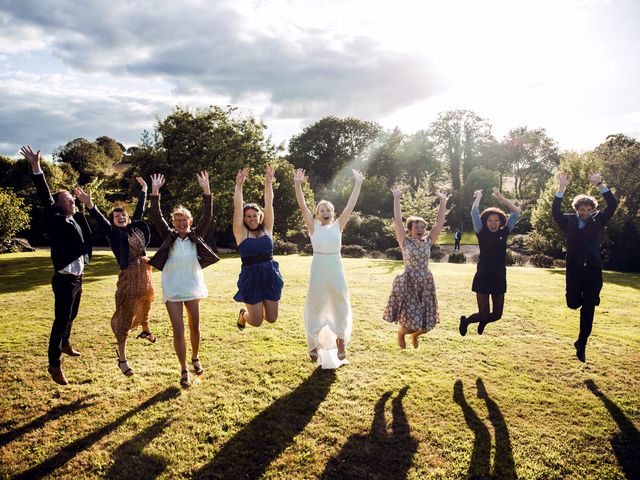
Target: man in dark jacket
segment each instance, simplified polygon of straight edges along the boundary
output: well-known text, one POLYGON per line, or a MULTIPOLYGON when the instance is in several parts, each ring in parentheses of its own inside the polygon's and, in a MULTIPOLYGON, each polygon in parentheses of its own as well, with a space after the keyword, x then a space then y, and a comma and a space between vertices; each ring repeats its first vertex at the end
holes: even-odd
POLYGON ((552 209, 553 218, 563 231, 566 239, 566 298, 567 306, 572 309, 580 308, 580 330, 578 338, 574 344, 577 358, 582 362, 586 361, 586 346, 592 327, 595 308, 600 302, 599 296, 602 286, 602 261, 600 251, 601 237, 604 226, 612 216, 618 203, 611 191, 603 184, 600 173, 589 173, 589 181, 599 188, 606 202, 606 208, 601 211, 596 210, 598 202, 592 197, 584 194, 576 196, 572 203, 575 213, 563 214, 560 209, 565 190, 570 180, 566 173, 559 173, 559 189, 553 202, 552 209))
POLYGON ((84 215, 76 213, 75 200, 72 194, 66 190, 60 190, 52 195, 47 184, 40 165, 40 151, 34 152, 30 146, 22 146, 21 152, 32 168, 34 181, 39 198, 45 209, 45 221, 51 240, 51 257, 55 272, 52 279, 52 286, 54 294, 54 319, 50 336, 48 352, 48 371, 55 383, 65 386, 68 382, 61 368, 61 353, 71 356, 81 356, 70 344, 70 335, 74 319, 77 315, 82 291, 82 277, 85 265, 89 262, 92 251, 90 241, 91 231, 84 215))

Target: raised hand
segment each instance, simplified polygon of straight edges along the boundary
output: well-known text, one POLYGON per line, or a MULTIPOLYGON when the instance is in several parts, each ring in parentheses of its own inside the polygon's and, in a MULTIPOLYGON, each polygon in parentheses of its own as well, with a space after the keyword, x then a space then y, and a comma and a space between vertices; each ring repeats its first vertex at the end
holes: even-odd
POLYGON ((482 198, 482 194, 483 190, 481 189, 480 189, 473 192, 474 199, 477 199, 482 198))
POLYGON ((299 184, 303 184, 306 179, 305 174, 305 170, 303 169, 297 169, 295 170, 294 171, 294 183, 299 184))
POLYGON ((86 192, 80 187, 75 187, 74 189, 74 193, 77 199, 83 203, 88 209, 93 208, 93 205, 90 192, 86 192))
POLYGON ((365 177, 361 172, 354 169, 352 169, 352 170, 356 183, 362 183, 365 178, 365 177))
POLYGON ((203 193, 206 195, 210 195, 210 189, 209 176, 207 171, 202 171, 198 174, 196 174, 197 179, 199 186, 203 189, 203 193))
POLYGON ((568 175, 564 172, 560 172, 559 175, 559 191, 564 192, 569 183, 569 179, 568 175))
POLYGON ((444 192, 441 192, 438 188, 435 193, 435 196, 440 200, 438 201, 447 203, 445 202, 448 200, 449 196, 444 192))
POLYGON ((493 187, 493 189, 492 196, 498 200, 503 200, 504 198, 503 196, 497 187, 493 187))
POLYGON ((141 190, 146 193, 148 191, 148 187, 146 182, 145 181, 142 177, 135 177, 135 179, 140 186, 141 186, 141 190))
POLYGON ((403 193, 400 187, 399 186, 395 186, 391 188, 391 191, 394 199, 398 199, 402 198, 403 194, 403 193))
POLYGON ((601 174, 597 172, 591 172, 593 173, 589 173, 588 176, 589 181, 595 185, 597 185, 600 183, 602 183, 601 174))
POLYGON ((249 167, 244 167, 243 169, 239 170, 238 171, 236 178, 236 185, 242 186, 249 174, 249 167))
POLYGON ((40 168, 40 150, 34 152, 30 146, 22 146, 20 150, 21 153, 25 158, 32 168, 33 171, 38 171, 40 168))
POLYGON ((267 165, 265 171, 265 182, 268 183, 272 183, 274 178, 274 170, 272 166, 271 165, 267 165))
POLYGON ((159 193, 160 188, 165 184, 165 178, 163 174, 153 174, 151 175, 152 187, 152 195, 158 195, 159 193))

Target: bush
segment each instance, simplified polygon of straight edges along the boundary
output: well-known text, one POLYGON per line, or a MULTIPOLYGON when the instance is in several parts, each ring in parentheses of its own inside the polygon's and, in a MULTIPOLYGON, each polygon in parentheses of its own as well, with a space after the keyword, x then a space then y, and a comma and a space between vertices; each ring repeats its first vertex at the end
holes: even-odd
POLYGON ((449 255, 448 262, 451 263, 456 263, 461 264, 466 263, 466 258, 463 252, 453 252, 449 255))
POLYGON ((438 262, 444 258, 445 254, 442 250, 439 244, 433 244, 431 247, 431 251, 430 256, 431 260, 438 262))
POLYGON ((514 260, 514 254, 510 250, 506 250, 505 263, 506 266, 510 266, 514 265, 515 261, 514 260))
POLYGON ((12 239, 4 238, 0 238, 0 254, 18 252, 19 248, 10 240, 12 239))
POLYGON ((369 250, 385 250, 398 244, 395 238, 393 225, 391 219, 385 219, 371 215, 363 215, 359 213, 354 213, 343 233, 342 242, 345 245, 357 245, 369 250))
POLYGON ((22 198, 18 197, 11 189, 0 188, 0 238, 5 239, 12 237, 19 231, 29 228, 30 217, 29 214, 29 207, 22 198))
POLYGON ((553 263, 554 267, 561 268, 566 268, 566 260, 564 259, 554 259, 553 263))
POLYGON ((313 255, 313 248, 311 244, 309 243, 304 246, 301 253, 305 255, 313 255))
POLYGON ((341 251, 343 256, 349 258, 360 258, 366 256, 366 250, 362 247, 358 245, 344 245, 341 251))
POLYGON ((525 266, 528 262, 529 258, 525 255, 517 253, 512 253, 513 263, 514 264, 518 266, 525 266))
POLYGON ((273 252, 277 255, 283 255, 294 254, 298 253, 298 248, 296 244, 290 242, 279 240, 274 240, 274 247, 273 252))
POLYGON ((520 234, 518 235, 514 235, 511 237, 511 241, 510 246, 513 251, 520 253, 525 252, 526 248, 526 240, 527 236, 525 235, 520 234))
POLYGON ((390 248, 385 251, 385 254, 388 258, 396 260, 402 260, 403 258, 402 251, 400 247, 392 247, 394 248, 390 248))
POLYGON ((471 255, 471 261, 476 264, 479 263, 480 259, 480 254, 478 253, 471 255))
POLYGON ((551 268, 554 264, 554 258, 544 254, 535 254, 530 257, 530 261, 533 266, 540 268, 551 268))

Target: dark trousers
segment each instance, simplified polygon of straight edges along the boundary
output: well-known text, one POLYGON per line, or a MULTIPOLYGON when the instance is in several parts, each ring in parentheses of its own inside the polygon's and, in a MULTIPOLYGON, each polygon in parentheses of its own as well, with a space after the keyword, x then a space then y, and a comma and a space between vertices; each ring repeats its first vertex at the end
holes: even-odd
POLYGON ((480 322, 487 323, 494 322, 498 320, 502 317, 504 304, 504 294, 490 294, 476 293, 478 308, 479 311, 467 317, 467 323, 473 323, 480 322), (491 297, 493 307, 493 311, 490 310, 489 297, 491 297))
POLYGON ((601 270, 596 268, 582 267, 572 269, 567 269, 566 276, 566 302, 568 307, 572 309, 576 309, 580 308, 580 330, 578 339, 578 343, 582 346, 586 346, 588 338, 591 334, 595 308, 600 302, 600 293, 603 283, 601 270))
POLYGON ((456 250, 460 250, 460 244, 461 240, 457 239, 454 239, 454 251, 456 250))
POLYGON ((49 365, 53 367, 59 368, 62 351, 62 346, 68 344, 73 322, 77 315, 82 292, 82 276, 68 275, 55 273, 52 279, 52 286, 54 294, 54 319, 49 342, 48 355, 49 365))

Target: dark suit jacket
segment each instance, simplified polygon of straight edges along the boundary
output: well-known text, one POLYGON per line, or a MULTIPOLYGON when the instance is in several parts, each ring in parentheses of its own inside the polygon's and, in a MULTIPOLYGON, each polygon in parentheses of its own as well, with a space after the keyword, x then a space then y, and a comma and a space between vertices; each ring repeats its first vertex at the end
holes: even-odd
MULTIPOLYGON (((187 236, 196 246, 199 264, 203 269, 208 266, 219 261, 219 258, 203 238, 208 230, 211 223, 212 215, 212 204, 211 195, 203 195, 203 213, 196 227, 191 229, 187 236)), ((169 256, 170 250, 178 235, 175 229, 171 228, 163 218, 160 207, 160 196, 151 195, 151 217, 154 223, 155 228, 163 239, 163 243, 149 263, 157 269, 162 270, 169 256)))
POLYGON ((602 269, 602 262, 600 250, 602 231, 604 226, 614 213, 618 203, 611 191, 602 193, 606 203, 605 209, 601 211, 594 211, 582 230, 578 228, 578 216, 574 213, 561 213, 561 206, 562 198, 555 196, 552 207, 552 214, 555 221, 565 233, 567 254, 566 253, 567 271, 583 267, 589 267, 602 269))
POLYGON ((79 228, 68 222, 65 215, 56 207, 45 178, 43 174, 32 175, 40 201, 44 205, 46 226, 51 238, 51 257, 55 271, 61 270, 80 257, 86 254, 90 260, 92 252, 91 237, 91 231, 84 215, 77 211, 73 217, 79 228))
POLYGON ((149 243, 151 235, 148 225, 142 221, 146 199, 146 192, 141 192, 138 198, 136 209, 132 217, 132 222, 124 228, 113 225, 102 213, 97 206, 89 210, 91 217, 95 219, 101 232, 107 236, 109 243, 121 270, 128 267, 129 263, 129 242, 128 238, 134 228, 142 231, 145 241, 145 248, 149 243))

